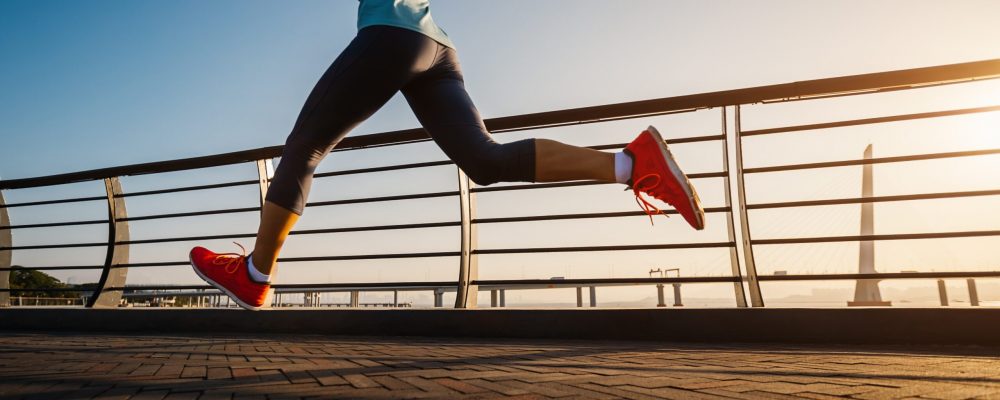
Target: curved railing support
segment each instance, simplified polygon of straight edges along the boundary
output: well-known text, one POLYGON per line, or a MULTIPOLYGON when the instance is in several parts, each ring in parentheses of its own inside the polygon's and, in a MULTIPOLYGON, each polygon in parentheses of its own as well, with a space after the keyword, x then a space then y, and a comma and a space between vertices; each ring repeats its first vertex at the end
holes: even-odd
POLYGON ((121 220, 127 218, 127 214, 121 185, 118 177, 104 178, 108 204, 108 244, 106 258, 100 279, 87 303, 86 307, 115 307, 119 305, 123 293, 119 290, 105 291, 110 287, 124 287, 127 275, 127 268, 118 266, 128 264, 129 260, 129 244, 116 244, 118 243, 128 241, 130 236, 127 222, 121 220))
POLYGON ((460 264, 455 308, 475 308, 478 300, 478 286, 469 284, 473 281, 478 280, 478 268, 477 255, 473 252, 477 239, 476 227, 472 220, 475 210, 475 196, 471 191, 471 183, 469 178, 462 170, 458 168, 459 195, 461 227, 460 264))
MULTIPOLYGON (((10 270, 12 263, 12 250, 0 250, 0 289, 4 289, 4 291, 0 291, 0 307, 10 307, 10 293, 5 290, 10 289, 10 270)), ((2 192, 0 192, 0 226, 9 226, 11 225, 5 201, 2 192)), ((0 232, 0 248, 8 248, 12 247, 12 236, 11 229, 2 229, 0 232)))
POLYGON ((751 240, 746 203, 746 195, 745 191, 743 159, 741 129, 741 122, 740 105, 735 106, 735 141, 737 176, 737 185, 743 248, 751 303, 752 307, 763 307, 764 304, 757 275, 751 240))
MULTIPOLYGON (((728 238, 729 242, 734 244, 729 248, 731 265, 731 272, 733 276, 739 278, 739 282, 734 282, 734 293, 736 301, 738 307, 747 307, 746 295, 742 280, 742 275, 738 252, 735 243, 735 228, 732 204, 730 171, 729 166, 729 148, 728 121, 726 107, 721 108, 722 129, 724 140, 722 141, 723 161, 723 169, 726 174, 724 181, 724 189, 725 205, 729 210, 726 214, 726 219, 728 238)), ((662 293, 662 284, 660 294, 660 304, 663 304, 662 293)))

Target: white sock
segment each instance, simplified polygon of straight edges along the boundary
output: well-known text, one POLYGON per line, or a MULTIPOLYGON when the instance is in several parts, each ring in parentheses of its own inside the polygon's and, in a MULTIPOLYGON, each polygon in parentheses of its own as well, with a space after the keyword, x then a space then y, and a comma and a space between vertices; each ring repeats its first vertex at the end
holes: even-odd
POLYGON ((631 178, 633 162, 631 157, 624 152, 615 153, 615 175, 617 183, 627 183, 631 178))
POLYGON ((252 259, 252 252, 251 255, 247 257, 247 264, 250 276, 252 280, 258 283, 270 283, 270 275, 261 273, 253 264, 252 259))

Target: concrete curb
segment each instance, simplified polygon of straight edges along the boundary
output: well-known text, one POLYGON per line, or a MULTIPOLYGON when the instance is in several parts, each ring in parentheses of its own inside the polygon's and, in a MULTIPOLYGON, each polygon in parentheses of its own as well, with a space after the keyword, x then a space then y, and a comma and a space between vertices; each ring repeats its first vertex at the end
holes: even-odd
POLYGON ((0 330, 163 333, 276 333, 350 335, 538 338, 641 340, 707 342, 838 343, 1000 345, 1000 309, 983 308, 969 309, 922 308, 905 309, 865 308, 825 309, 472 309, 407 309, 299 309, 252 312, 232 309, 104 309, 0 308, 0 330))

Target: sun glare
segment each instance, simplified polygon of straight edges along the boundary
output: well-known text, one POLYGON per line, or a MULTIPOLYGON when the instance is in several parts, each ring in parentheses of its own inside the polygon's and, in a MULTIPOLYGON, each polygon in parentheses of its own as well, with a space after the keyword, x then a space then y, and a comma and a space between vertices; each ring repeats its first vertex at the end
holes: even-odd
MULTIPOLYGON (((972 145, 977 149, 991 149, 1000 148, 1000 111, 995 111, 983 115, 979 118, 975 118, 967 119, 962 125, 962 129, 968 134, 962 135, 972 141, 972 145)), ((1000 104, 998 100, 996 104, 1000 104)))

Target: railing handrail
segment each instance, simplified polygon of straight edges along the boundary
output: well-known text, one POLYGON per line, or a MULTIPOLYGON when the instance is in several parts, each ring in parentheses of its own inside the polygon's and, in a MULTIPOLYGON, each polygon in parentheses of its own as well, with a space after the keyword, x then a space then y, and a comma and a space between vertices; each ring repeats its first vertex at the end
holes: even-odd
MULTIPOLYGON (((499 132, 605 121, 614 119, 671 113, 718 107, 848 94, 855 94, 964 81, 1000 78, 1000 58, 971 62, 819 79, 637 101, 526 114, 488 119, 484 121, 490 132, 499 132)), ((129 176, 213 167, 279 157, 284 147, 280 145, 213 155, 104 168, 45 176, 0 181, 0 190, 25 188, 83 182, 117 176, 129 176)), ((428 139, 427 133, 421 127, 345 138, 337 149, 350 149, 411 142, 428 139)))

